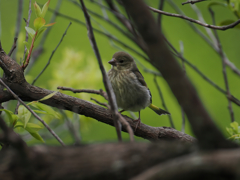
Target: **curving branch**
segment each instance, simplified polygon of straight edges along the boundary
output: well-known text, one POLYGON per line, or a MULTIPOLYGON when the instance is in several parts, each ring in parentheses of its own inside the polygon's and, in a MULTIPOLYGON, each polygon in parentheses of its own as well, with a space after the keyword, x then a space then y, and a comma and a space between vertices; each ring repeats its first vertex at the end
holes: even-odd
POLYGON ((233 28, 240 23, 240 19, 233 23, 225 26, 219 26, 207 24, 191 18, 183 15, 171 13, 159 10, 152 7, 148 7, 150 10, 154 12, 163 14, 167 16, 175 17, 187 20, 191 22, 195 23, 208 28, 219 30, 226 30, 232 28, 233 28))

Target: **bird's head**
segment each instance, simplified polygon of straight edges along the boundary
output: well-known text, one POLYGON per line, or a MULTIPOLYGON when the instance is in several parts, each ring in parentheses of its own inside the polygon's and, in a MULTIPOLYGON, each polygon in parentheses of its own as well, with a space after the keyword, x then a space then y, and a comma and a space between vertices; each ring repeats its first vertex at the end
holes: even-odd
POLYGON ((136 66, 134 59, 127 53, 125 52, 117 52, 113 55, 112 59, 107 63, 111 64, 114 69, 121 70, 129 70, 135 68, 136 66))

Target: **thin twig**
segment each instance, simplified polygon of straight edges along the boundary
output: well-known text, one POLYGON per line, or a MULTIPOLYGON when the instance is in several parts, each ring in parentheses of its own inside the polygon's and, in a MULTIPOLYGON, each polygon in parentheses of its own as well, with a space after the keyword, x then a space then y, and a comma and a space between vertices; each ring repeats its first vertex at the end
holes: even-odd
MULTIPOLYGON (((130 127, 130 126, 126 121, 125 119, 121 119, 121 117, 119 113, 118 114, 118 109, 114 92, 113 91, 111 84, 108 78, 102 62, 94 36, 93 31, 91 24, 91 22, 88 14, 84 3, 83 0, 79 0, 82 6, 84 14, 87 24, 88 33, 89 39, 90 41, 95 54, 98 60, 99 65, 102 73, 103 79, 104 84, 107 92, 112 113, 115 118, 114 119, 114 123, 117 133, 119 142, 120 141, 122 141, 121 133, 121 129, 120 128, 121 124, 117 121, 124 121, 126 126, 128 127, 130 127), (128 124, 128 126, 126 125, 128 124)), ((131 142, 132 140, 133 142, 133 132, 131 128, 128 128, 127 127, 131 142)))
POLYGON ((54 54, 63 40, 63 38, 64 38, 66 34, 68 29, 72 23, 70 22, 63 35, 62 36, 62 37, 57 45, 53 51, 52 50, 51 56, 50 56, 48 61, 44 68, 42 70, 34 80, 33 79, 32 85, 36 84, 35 83, 38 79, 43 73, 47 68, 49 65, 54 54))
MULTIPOLYGON (((19 0, 18 3, 18 9, 16 22, 15 35, 14 34, 15 38, 18 38, 21 27, 22 20, 23 10, 23 0, 19 0)), ((16 53, 17 49, 13 54, 13 58, 16 62, 16 53)))
MULTIPOLYGON (((131 36, 130 35, 130 34, 125 32, 120 26, 112 21, 108 18, 104 16, 102 16, 99 14, 87 8, 87 10, 88 12, 96 17, 101 19, 105 21, 111 25, 113 27, 123 34, 131 40, 134 41, 136 40, 131 36)), ((82 9, 82 6, 80 4, 73 0, 68 0, 71 2, 76 5, 80 8, 82 9)), ((101 9, 103 9, 102 6, 101 9)))
POLYGON ((189 17, 178 14, 174 14, 172 13, 166 12, 156 9, 152 7, 150 7, 148 8, 154 12, 163 14, 167 16, 175 17, 187 20, 191 22, 195 23, 208 28, 220 30, 226 30, 232 28, 233 28, 240 23, 240 19, 233 23, 225 26, 221 26, 211 25, 201 22, 198 20, 193 19, 189 17))
MULTIPOLYGON (((218 35, 216 31, 217 30, 213 30, 216 38, 218 47, 219 49, 219 53, 222 59, 222 69, 224 80, 225 85, 228 102, 228 107, 230 114, 232 123, 233 121, 234 123, 234 113, 232 107, 231 101, 228 97, 230 97, 231 96, 229 87, 227 75, 226 68, 226 59, 223 52, 220 40, 218 35)), ((213 10, 210 7, 209 9, 212 19, 214 25, 215 23, 215 18, 213 10)))
POLYGON ((189 4, 194 4, 200 2, 205 1, 207 0, 197 0, 193 1, 189 0, 191 1, 183 2, 182 5, 188 4, 191 3, 189 4))
MULTIPOLYGON (((29 0, 29 4, 28 19, 24 22, 26 22, 26 27, 29 27, 29 24, 31 16, 32 11, 31 8, 31 0, 29 0)), ((25 44, 24 54, 23 59, 24 61, 25 57, 27 50, 27 46, 25 44)), ((27 30, 26 33, 25 41, 28 42, 28 40, 29 36, 27 30)))
POLYGON ((146 54, 147 50, 147 49, 143 40, 141 36, 140 37, 134 29, 131 23, 124 15, 119 12, 117 8, 114 4, 113 1, 109 0, 106 0, 107 3, 110 8, 108 8, 100 3, 97 2, 93 0, 90 2, 93 2, 102 8, 103 8, 109 11, 114 14, 117 19, 128 29, 130 33, 134 35, 135 39, 133 42, 135 42, 146 54))
MULTIPOLYGON (((168 109, 165 103, 162 92, 159 85, 158 84, 156 78, 156 76, 154 76, 154 82, 156 86, 162 102, 162 105, 167 112, 168 110, 168 109)), ((173 120, 171 116, 172 115, 168 116, 171 127, 175 129, 175 124, 174 126, 173 120)))
POLYGON ((97 94, 102 96, 107 100, 108 100, 108 96, 107 93, 102 90, 103 89, 98 90, 84 89, 76 89, 65 87, 60 86, 56 88, 58 89, 68 91, 70 91, 74 93, 82 93, 82 92, 86 93, 97 94))
POLYGON ((0 82, 3 86, 7 88, 7 89, 13 96, 16 100, 17 100, 24 106, 39 120, 48 130, 60 143, 62 146, 66 146, 65 145, 63 142, 55 133, 45 122, 45 121, 40 118, 35 112, 31 110, 31 108, 22 101, 9 87, 5 84, 1 78, 0 77, 0 82))
POLYGON ((114 125, 116 129, 118 138, 118 141, 122 141, 120 125, 118 116, 117 115, 118 111, 116 110, 118 109, 115 96, 110 82, 108 78, 104 67, 102 63, 101 57, 99 52, 98 49, 91 24, 91 21, 84 3, 83 0, 79 0, 82 6, 86 22, 87 26, 88 33, 89 39, 95 54, 98 61, 99 66, 102 74, 104 86, 105 86, 107 94, 108 94, 109 102, 111 109, 113 115, 115 116, 114 121, 114 125))
MULTIPOLYGON (((181 131, 185 133, 185 113, 183 108, 181 107, 182 121, 182 126, 181 131)), ((184 52, 184 48, 183 43, 182 41, 178 42, 180 43, 180 52, 183 57, 184 52)), ((186 75, 186 71, 184 62, 182 59, 182 67, 185 75, 186 75)))
MULTIPOLYGON (((212 41, 204 34, 192 23, 188 21, 185 21, 193 30, 195 32, 202 37, 205 41, 206 42, 207 42, 210 47, 214 49, 217 54, 219 55, 219 50, 217 46, 212 41)), ((167 0, 167 1, 170 5, 178 14, 185 15, 183 11, 174 3, 175 2, 171 0, 167 0)), ((235 73, 240 76, 240 71, 231 61, 227 59, 227 64, 233 71, 235 73)), ((225 53, 224 54, 226 57, 225 53)))
MULTIPOLYGON (((169 41, 165 38, 165 39, 167 43, 173 51, 174 51, 178 58, 179 58, 183 61, 194 70, 205 80, 211 85, 217 89, 217 90, 226 95, 227 95, 227 92, 215 83, 212 81, 205 75, 194 65, 191 63, 180 54, 182 53, 179 53, 169 41)), ((232 95, 230 95, 229 99, 237 105, 240 106, 240 102, 237 98, 232 95)))
POLYGON ((16 36, 14 39, 14 42, 11 49, 8 54, 8 56, 11 56, 16 47, 16 45, 18 38, 16 36))
MULTIPOLYGON (((213 47, 212 47, 217 53, 220 57, 221 57, 217 43, 217 41, 211 30, 212 29, 206 28, 205 29, 210 38, 212 39, 213 43, 213 47)), ((226 65, 230 67, 233 71, 235 73, 240 76, 240 70, 229 60, 224 52, 223 53, 224 57, 226 61, 226 65)), ((201 12, 196 5, 193 5, 191 6, 194 11, 195 11, 200 21, 203 21, 201 22, 205 23, 205 21, 201 12)))
MULTIPOLYGON (((92 27, 93 30, 98 33, 112 39, 114 41, 120 44, 124 47, 128 49, 138 55, 144 59, 149 62, 149 59, 141 53, 134 49, 132 47, 121 41, 109 33, 106 33, 101 31, 97 29, 92 27)), ((83 22, 75 18, 73 18, 69 16, 63 14, 59 12, 52 10, 54 9, 49 8, 48 10, 55 13, 59 16, 70 20, 78 23, 84 26, 86 26, 86 23, 83 22)))
POLYGON ((73 124, 69 119, 65 112, 66 111, 60 110, 64 117, 66 121, 67 127, 68 125, 69 130, 72 135, 72 137, 73 137, 75 141, 75 145, 80 145, 81 139, 79 135, 76 131, 73 124))
MULTIPOLYGON (((160 31, 162 31, 162 14, 160 13, 159 12, 157 20, 160 31)), ((163 8, 165 0, 160 0, 159 6, 159 10, 163 10, 163 8)))
POLYGON ((96 102, 96 103, 109 109, 111 109, 109 105, 107 103, 103 103, 99 101, 94 98, 92 98, 90 99, 96 102))

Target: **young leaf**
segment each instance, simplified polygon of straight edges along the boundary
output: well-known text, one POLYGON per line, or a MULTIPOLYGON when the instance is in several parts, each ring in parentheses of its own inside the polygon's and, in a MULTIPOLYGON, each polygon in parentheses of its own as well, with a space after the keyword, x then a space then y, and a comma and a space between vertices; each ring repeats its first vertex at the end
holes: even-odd
POLYGON ((37 32, 42 26, 44 26, 46 23, 45 19, 44 19, 40 17, 40 18, 35 19, 33 23, 34 26, 37 32))
POLYGON ((57 112, 55 111, 50 107, 41 103, 38 102, 30 105, 32 106, 43 111, 47 112, 47 113, 52 115, 58 119, 62 118, 61 117, 61 115, 57 112))
POLYGON ((28 123, 26 127, 24 128, 29 132, 37 132, 41 129, 43 129, 43 127, 37 124, 32 123, 28 123))
POLYGON ((37 17, 41 17, 41 9, 37 3, 35 1, 34 6, 35 13, 37 17))
POLYGON ((35 112, 39 114, 51 115, 53 115, 44 111, 36 110, 32 110, 35 112))
POLYGON ((44 26, 46 22, 45 19, 44 19, 41 17, 37 18, 34 20, 34 26, 37 32, 42 26, 44 26))
POLYGON ((41 141, 41 142, 45 142, 44 141, 40 135, 38 133, 39 130, 43 128, 43 127, 40 126, 36 124, 30 123, 27 124, 26 128, 24 128, 24 126, 22 122, 18 121, 14 127, 14 128, 18 128, 19 127, 23 128, 29 132, 34 138, 41 141))
POLYGON ((35 29, 34 31, 33 29, 29 27, 25 27, 26 30, 31 37, 32 38, 33 38, 36 32, 35 33, 35 29))
POLYGON ((45 15, 48 9, 48 8, 50 1, 51 0, 48 0, 44 5, 42 9, 41 16, 42 17, 44 18, 45 15))
POLYGON ((42 137, 36 132, 32 132, 34 133, 30 132, 29 132, 34 138, 44 143, 46 142, 42 139, 42 137))
POLYGON ((55 95, 55 94, 59 92, 57 91, 54 92, 46 96, 39 100, 39 101, 43 101, 49 99, 55 95))
POLYGON ((236 121, 230 124, 230 125, 232 128, 235 134, 238 134, 238 123, 236 121))
POLYGON ((13 125, 13 123, 17 121, 18 117, 17 115, 16 115, 12 112, 8 110, 4 109, 0 109, 0 111, 4 111, 6 114, 11 125, 13 125))
POLYGON ((44 28, 46 27, 44 26, 40 28, 37 35, 35 39, 36 39, 48 28, 44 28))
POLYGON ((232 129, 233 128, 230 128, 226 127, 227 133, 228 131, 229 136, 232 136, 234 133, 232 129))
POLYGON ((20 105, 18 109, 18 116, 20 120, 24 123, 24 128, 25 128, 31 116, 31 112, 22 105, 20 105))

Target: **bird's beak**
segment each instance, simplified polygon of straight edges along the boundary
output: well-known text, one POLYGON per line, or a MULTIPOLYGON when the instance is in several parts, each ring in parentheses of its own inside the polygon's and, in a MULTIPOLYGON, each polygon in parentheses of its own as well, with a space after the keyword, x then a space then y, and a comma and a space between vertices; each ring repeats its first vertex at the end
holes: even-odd
POLYGON ((116 66, 117 62, 114 57, 113 59, 111 59, 108 63, 114 66, 116 66))

